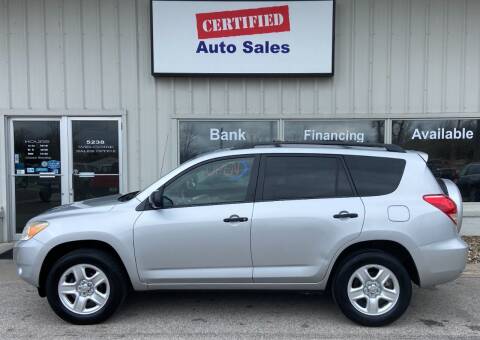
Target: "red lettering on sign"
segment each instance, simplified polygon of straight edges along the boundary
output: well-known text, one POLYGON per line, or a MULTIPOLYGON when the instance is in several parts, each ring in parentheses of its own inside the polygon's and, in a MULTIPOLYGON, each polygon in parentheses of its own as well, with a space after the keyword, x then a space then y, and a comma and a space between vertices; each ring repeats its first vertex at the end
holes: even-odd
POLYGON ((281 6, 267 7, 259 8, 227 11, 196 14, 198 39, 205 39, 249 35, 285 32, 290 31, 290 21, 288 4, 281 6))

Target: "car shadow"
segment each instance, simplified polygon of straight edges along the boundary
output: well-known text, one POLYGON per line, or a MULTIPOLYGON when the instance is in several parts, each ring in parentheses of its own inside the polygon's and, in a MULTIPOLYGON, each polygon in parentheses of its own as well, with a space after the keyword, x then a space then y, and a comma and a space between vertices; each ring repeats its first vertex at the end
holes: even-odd
POLYGON ((250 318, 254 315, 258 317, 271 317, 277 315, 316 315, 316 317, 335 318, 343 318, 329 293, 305 291, 241 291, 237 290, 217 291, 193 290, 195 291, 166 291, 134 292, 127 298, 123 307, 116 316, 117 321, 145 316, 151 317, 165 315, 172 317, 176 315, 183 318, 190 313, 192 321, 207 322, 207 318, 221 318, 227 315, 233 315, 237 318, 250 318))

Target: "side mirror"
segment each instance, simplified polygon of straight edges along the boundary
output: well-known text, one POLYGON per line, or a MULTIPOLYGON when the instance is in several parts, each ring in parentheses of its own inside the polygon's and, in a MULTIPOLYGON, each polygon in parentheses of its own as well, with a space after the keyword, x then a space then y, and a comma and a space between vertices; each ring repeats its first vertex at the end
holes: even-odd
POLYGON ((159 190, 157 190, 150 194, 149 198, 149 202, 152 208, 157 209, 161 209, 162 207, 162 192, 159 190))

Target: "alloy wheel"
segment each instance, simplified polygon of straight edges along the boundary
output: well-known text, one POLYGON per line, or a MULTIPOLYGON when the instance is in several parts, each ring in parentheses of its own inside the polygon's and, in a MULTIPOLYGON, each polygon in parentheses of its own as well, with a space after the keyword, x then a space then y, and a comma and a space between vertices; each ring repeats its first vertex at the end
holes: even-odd
POLYGON ((361 267, 354 271, 349 280, 347 288, 347 292, 349 300, 356 310, 369 316, 380 316, 385 314, 392 310, 398 301, 400 293, 400 286, 397 278, 393 272, 387 268, 381 265, 372 264, 361 267))
POLYGON ((58 295, 63 305, 70 311, 77 314, 84 315, 95 313, 104 307, 108 300, 110 295, 110 284, 108 278, 102 270, 95 266, 88 264, 77 264, 66 270, 61 276, 58 285, 58 295))

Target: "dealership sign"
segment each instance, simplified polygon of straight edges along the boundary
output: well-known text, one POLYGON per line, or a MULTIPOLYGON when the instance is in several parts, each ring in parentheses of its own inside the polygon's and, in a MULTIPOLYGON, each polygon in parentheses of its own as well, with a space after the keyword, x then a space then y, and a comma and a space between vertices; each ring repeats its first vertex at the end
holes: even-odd
POLYGON ((157 75, 258 75, 266 74, 283 75, 309 74, 316 75, 333 75, 333 42, 334 0, 306 1, 186 1, 155 0, 152 3, 152 74, 157 75))

